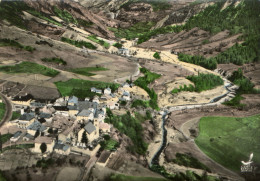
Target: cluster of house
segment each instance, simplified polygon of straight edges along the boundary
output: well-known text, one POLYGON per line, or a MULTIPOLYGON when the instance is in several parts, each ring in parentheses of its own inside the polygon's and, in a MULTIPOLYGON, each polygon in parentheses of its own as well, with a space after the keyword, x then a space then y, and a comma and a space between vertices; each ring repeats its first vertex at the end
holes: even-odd
POLYGON ((118 90, 117 93, 112 93, 111 89, 107 88, 103 90, 97 89, 93 87, 90 91, 101 94, 101 97, 96 96, 91 100, 88 98, 81 100, 74 96, 68 97, 63 97, 58 99, 53 103, 43 103, 35 101, 31 95, 19 96, 12 99, 12 102, 16 110, 20 110, 21 116, 16 120, 12 121, 19 129, 10 140, 12 142, 17 142, 22 137, 23 141, 29 141, 33 142, 35 146, 32 151, 39 153, 42 153, 41 145, 45 143, 47 147, 46 152, 48 153, 55 152, 66 155, 70 153, 71 151, 79 153, 94 154, 100 147, 98 143, 102 137, 100 137, 101 134, 110 132, 111 125, 104 122, 106 115, 106 108, 115 109, 119 108, 119 101, 123 100, 127 101, 130 100, 130 93, 124 89, 131 86, 125 82, 118 90))

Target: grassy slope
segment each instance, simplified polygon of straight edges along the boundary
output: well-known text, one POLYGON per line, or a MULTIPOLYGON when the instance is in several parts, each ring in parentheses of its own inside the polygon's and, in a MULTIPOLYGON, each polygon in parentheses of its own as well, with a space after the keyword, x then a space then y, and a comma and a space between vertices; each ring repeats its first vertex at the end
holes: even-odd
POLYGON ((18 118, 22 115, 20 113, 14 112, 12 114, 11 120, 19 119, 18 118))
POLYGON ((104 89, 108 87, 110 87, 114 92, 119 86, 119 84, 109 83, 95 81, 91 81, 76 79, 71 79, 71 80, 64 82, 56 82, 55 84, 57 87, 62 96, 70 96, 74 95, 80 98, 91 97, 93 97, 98 94, 94 93, 92 93, 90 89, 92 88, 90 87, 95 87, 99 89, 104 89))
POLYGON ((242 160, 247 161, 250 153, 254 152, 254 157, 253 161, 260 163, 260 131, 259 133, 260 125, 260 114, 255 116, 240 118, 218 117, 205 117, 201 119, 199 125, 200 133, 195 142, 204 153, 217 162, 230 169, 235 171, 239 171, 241 164, 242 160))
POLYGON ((107 68, 99 67, 84 67, 86 68, 82 68, 70 69, 69 71, 79 74, 87 76, 93 76, 97 74, 91 73, 89 72, 100 71, 104 71, 108 70, 107 68))
POLYGON ((22 63, 14 65, 15 66, 0 66, 0 70, 1 72, 10 73, 24 73, 41 74, 47 76, 54 77, 59 74, 59 72, 53 69, 52 69, 45 67, 45 66, 30 62, 22 62, 22 63))
POLYGON ((4 103, 0 103, 0 119, 1 121, 5 113, 5 104, 4 103))

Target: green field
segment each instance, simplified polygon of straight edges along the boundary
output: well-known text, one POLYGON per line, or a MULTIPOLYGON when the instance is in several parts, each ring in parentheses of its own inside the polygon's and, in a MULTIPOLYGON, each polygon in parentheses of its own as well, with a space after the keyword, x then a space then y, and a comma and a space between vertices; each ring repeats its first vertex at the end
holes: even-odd
POLYGON ((107 68, 99 67, 84 67, 86 68, 81 68, 71 69, 68 71, 83 75, 88 76, 93 76, 97 74, 91 73, 89 72, 100 71, 104 71, 108 70, 107 68))
POLYGON ((59 72, 53 69, 51 69, 42 65, 36 64, 37 63, 27 62, 22 62, 22 63, 14 65, 15 66, 0 66, 0 72, 11 73, 27 73, 36 74, 40 74, 51 77, 54 77, 59 74, 59 72))
POLYGON ((205 117, 200 120, 199 127, 200 133, 195 142, 204 153, 217 162, 229 169, 235 171, 239 171, 241 164, 241 160, 247 161, 251 153, 254 153, 253 161, 260 164, 260 115, 256 115, 249 117, 242 118, 220 117, 205 117))
POLYGON ((5 104, 4 103, 0 103, 0 121, 2 121, 2 119, 5 113, 5 104))
POLYGON ((22 115, 20 113, 14 112, 12 114, 11 120, 19 119, 18 118, 22 115))
POLYGON ((91 98, 98 94, 91 92, 91 87, 94 87, 100 89, 104 89, 108 87, 110 87, 113 92, 118 89, 119 85, 120 84, 102 82, 96 81, 92 81, 77 79, 71 79, 71 80, 64 82, 55 82, 55 84, 57 87, 62 96, 72 96, 72 95, 76 96, 80 98, 90 97, 91 98))
POLYGON ((164 178, 160 178, 144 177, 129 176, 118 174, 114 174, 113 176, 112 174, 108 180, 111 181, 168 181, 164 178))

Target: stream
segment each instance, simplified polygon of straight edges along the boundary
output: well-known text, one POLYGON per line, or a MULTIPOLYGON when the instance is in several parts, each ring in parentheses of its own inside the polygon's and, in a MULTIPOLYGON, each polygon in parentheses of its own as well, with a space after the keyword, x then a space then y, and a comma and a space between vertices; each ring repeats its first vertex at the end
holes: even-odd
MULTIPOLYGON (((161 145, 158 150, 153 156, 149 164, 150 168, 153 165, 159 165, 159 158, 161 154, 165 148, 167 143, 167 129, 165 128, 165 124, 167 117, 170 112, 174 111, 174 110, 170 111, 170 108, 168 108, 164 110, 163 109, 161 125, 162 131, 162 141, 161 145)), ((224 81, 224 86, 227 91, 228 92, 224 94, 214 98, 209 102, 208 105, 212 105, 212 103, 216 103, 221 100, 221 99, 225 97, 232 92, 229 88, 233 86, 233 84, 226 79, 222 77, 225 82, 224 81)), ((186 107, 183 105, 179 105, 181 106, 174 106, 175 110, 187 109, 188 109, 187 104, 186 107), (181 109, 178 109, 179 108, 181 109)), ((208 104, 197 104, 199 105, 195 105, 193 106, 198 106, 207 105, 208 104)))

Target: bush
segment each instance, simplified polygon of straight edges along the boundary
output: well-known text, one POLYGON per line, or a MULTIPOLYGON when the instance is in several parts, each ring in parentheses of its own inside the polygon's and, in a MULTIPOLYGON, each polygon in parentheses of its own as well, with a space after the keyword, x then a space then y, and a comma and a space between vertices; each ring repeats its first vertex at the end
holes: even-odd
POLYGON ((44 153, 47 151, 47 147, 46 143, 42 143, 40 146, 41 152, 44 153))
POLYGON ((199 92, 212 89, 216 87, 224 84, 224 81, 220 78, 222 77, 212 74, 207 74, 199 73, 198 76, 188 76, 187 79, 194 83, 195 87, 195 91, 198 92, 199 92))
POLYGON ((239 89, 235 92, 237 93, 236 96, 229 101, 224 102, 223 104, 228 106, 232 106, 240 109, 245 107, 246 106, 245 104, 241 104, 240 101, 244 99, 242 96, 242 94, 255 94, 260 92, 260 91, 254 88, 254 84, 247 78, 243 75, 243 73, 242 69, 239 68, 238 70, 233 72, 229 79, 231 81, 235 84, 239 86, 239 89))
POLYGON ((101 45, 108 49, 110 46, 111 45, 107 42, 105 42, 105 41, 98 38, 94 35, 90 35, 92 36, 87 37, 88 39, 101 45))
POLYGON ((160 54, 157 52, 155 52, 153 56, 155 59, 161 59, 160 54))
POLYGON ((82 41, 78 41, 63 37, 62 36, 61 41, 62 41, 70 44, 80 48, 84 48, 83 47, 95 50, 98 48, 92 44, 88 42, 82 41))
POLYGON ((213 59, 206 59, 205 57, 201 56, 194 56, 181 53, 179 53, 178 56, 179 60, 185 62, 201 66, 208 69, 213 70, 217 68, 217 61, 213 59))
POLYGON ((149 102, 141 100, 137 99, 139 100, 134 100, 132 103, 131 108, 138 108, 139 107, 146 108, 150 106, 149 103, 149 102))
POLYGON ((176 164, 181 165, 187 167, 200 169, 205 170, 208 172, 211 172, 211 170, 206 166, 195 158, 190 155, 186 154, 176 153, 176 159, 173 159, 172 162, 174 162, 176 164))
POLYGON ((0 39, 0 47, 3 46, 10 46, 25 50, 31 52, 32 52, 36 49, 30 46, 25 46, 21 44, 14 40, 6 39, 0 39))
POLYGON ((123 45, 119 43, 114 43, 113 46, 119 49, 122 48, 123 45))
MULTIPOLYGON (((154 90, 149 88, 148 85, 154 81, 155 80, 159 78, 160 78, 161 75, 154 73, 153 73, 148 70, 144 68, 141 68, 140 70, 145 76, 143 77, 139 77, 134 83, 135 85, 140 87, 146 91, 149 94, 150 98, 149 105, 154 109, 159 110, 159 108, 157 102, 157 95, 154 90)), ((139 102, 140 104, 140 101, 139 102)))
POLYGON ((44 62, 48 62, 58 64, 67 65, 67 62, 60 58, 52 57, 54 58, 46 58, 40 59, 44 62))

